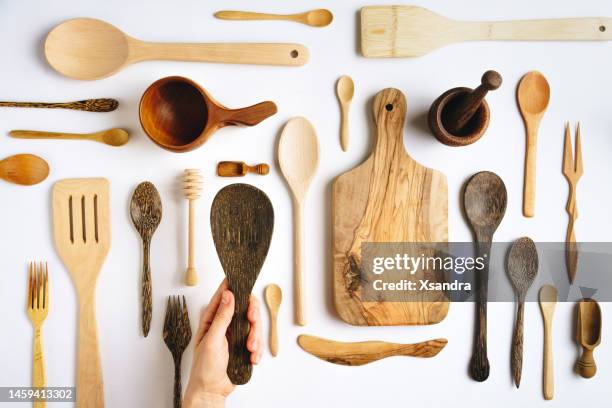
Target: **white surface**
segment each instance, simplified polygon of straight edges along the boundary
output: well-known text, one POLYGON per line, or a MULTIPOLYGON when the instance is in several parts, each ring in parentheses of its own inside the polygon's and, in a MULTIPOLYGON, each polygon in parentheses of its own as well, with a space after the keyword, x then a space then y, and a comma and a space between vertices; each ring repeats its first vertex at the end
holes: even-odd
MULTIPOLYGON (((27 151, 47 158, 52 169, 48 181, 29 189, 0 182, 0 240, 3 250, 0 259, 1 386, 27 386, 31 380, 31 327, 25 312, 26 263, 31 260, 49 260, 52 308, 43 330, 49 386, 69 386, 75 381, 75 293, 69 277, 53 247, 50 218, 50 192, 54 180, 71 177, 105 176, 111 181, 113 244, 98 284, 98 316, 107 407, 168 407, 171 403, 173 364, 161 337, 166 295, 186 294, 194 332, 200 307, 205 305, 223 276, 211 238, 208 220, 211 200, 221 187, 232 182, 250 182, 267 192, 275 208, 276 226, 269 254, 254 291, 261 297, 265 285, 274 281, 282 286, 284 298, 280 313, 280 355, 274 359, 267 350, 249 385, 239 387, 227 401, 230 407, 441 406, 446 403, 483 407, 552 406, 594 406, 610 402, 612 373, 609 325, 612 308, 603 303, 604 337, 595 355, 600 368, 595 378, 586 381, 571 372, 579 350, 573 341, 572 304, 558 304, 554 328, 555 400, 546 404, 542 396, 542 321, 537 304, 526 305, 524 371, 519 391, 512 386, 509 363, 514 304, 489 304, 489 337, 490 379, 482 384, 470 380, 467 369, 472 347, 474 304, 453 304, 445 321, 432 327, 354 328, 342 322, 334 312, 331 294, 330 227, 331 182, 336 175, 357 165, 367 156, 373 139, 369 129, 371 97, 385 87, 398 87, 408 96, 408 113, 405 142, 409 153, 420 162, 443 171, 448 176, 450 238, 466 242, 472 238, 459 210, 460 185, 477 170, 493 170, 505 180, 509 195, 507 215, 495 237, 500 241, 527 235, 538 241, 561 241, 565 238, 567 184, 561 173, 563 122, 582 120, 585 174, 579 186, 577 236, 584 241, 612 240, 609 176, 612 172, 609 100, 612 43, 478 43, 453 45, 416 60, 368 60, 357 54, 358 10, 370 1, 257 1, 67 1, 0 1, 0 46, 3 72, 0 100, 68 101, 92 97, 117 97, 122 104, 116 113, 98 114, 53 110, 0 109, 2 132, 20 128, 86 132, 119 126, 131 130, 132 141, 119 149, 86 142, 25 141, 1 137, 0 157, 27 151), (46 33, 60 21, 81 16, 101 18, 140 39, 164 41, 284 41, 305 43, 311 50, 311 61, 303 69, 171 62, 148 62, 132 66, 109 78, 86 83, 57 75, 44 61, 42 46, 46 33), (222 103, 233 108, 273 99, 280 113, 252 129, 225 128, 197 151, 180 155, 161 150, 148 140, 138 123, 137 108, 142 91, 155 80, 168 75, 182 75, 197 81, 222 103), (311 188, 305 217, 308 324, 304 329, 292 324, 291 200, 276 164, 268 176, 232 180, 213 176, 218 160, 275 163, 275 142, 284 123, 297 114, 311 119, 320 136, 321 166, 311 188), (452 86, 475 86, 486 69, 495 68, 505 77, 502 88, 488 97, 493 116, 487 135, 476 144, 465 148, 444 147, 424 127, 423 115, 435 97, 452 86), (404 343, 445 336, 450 344, 434 359, 391 358, 359 368, 324 363, 299 349, 294 339, 303 332, 346 341, 377 339, 404 343), (552 101, 542 123, 539 145, 536 218, 527 220, 521 214, 524 129, 515 102, 515 87, 521 75, 534 68, 544 72, 552 87, 552 101), (154 182, 163 197, 164 216, 152 244, 154 311, 150 338, 141 338, 139 312, 140 241, 126 210, 135 185, 144 179, 154 182), (188 167, 200 167, 205 175, 204 194, 198 205, 197 263, 201 283, 193 289, 182 285, 186 259, 186 203, 178 190, 181 171, 188 167), (320 30, 284 22, 226 22, 211 17, 219 8, 290 12, 329 6, 336 16, 332 26, 320 30), (349 153, 342 153, 339 142, 339 107, 334 92, 336 78, 349 73, 356 82, 349 153)), ((612 15, 610 3, 603 0, 572 2, 520 0, 510 2, 444 1, 417 3, 458 19, 506 19, 612 15)), ((186 382, 191 356, 189 351, 182 360, 186 382)))

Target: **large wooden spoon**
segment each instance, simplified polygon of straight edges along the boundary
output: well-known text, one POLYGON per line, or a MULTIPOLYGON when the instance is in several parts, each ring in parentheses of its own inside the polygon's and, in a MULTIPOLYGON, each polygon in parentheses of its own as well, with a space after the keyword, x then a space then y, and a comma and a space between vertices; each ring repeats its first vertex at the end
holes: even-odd
POLYGON ((298 117, 290 120, 285 126, 280 137, 278 149, 278 159, 282 173, 286 180, 292 192, 294 211, 294 262, 295 284, 295 311, 296 323, 301 326, 305 325, 305 308, 302 253, 302 208, 308 188, 317 169, 319 160, 319 147, 315 129, 307 119, 298 117))
POLYGON ((130 64, 147 60, 170 60, 251 64, 298 66, 305 64, 308 59, 308 50, 304 46, 296 44, 246 43, 224 44, 198 44, 158 43, 146 42, 130 37, 112 25, 100 20, 88 18, 76 18, 62 23, 54 28, 48 35, 45 42, 44 50, 47 61, 55 70, 64 75, 75 79, 92 80, 110 76, 130 64))
POLYGON ((470 364, 470 373, 475 381, 484 381, 488 378, 490 369, 487 353, 487 307, 488 285, 490 252, 493 235, 504 216, 507 202, 507 191, 501 178, 494 173, 485 171, 476 174, 469 180, 465 188, 463 200, 466 214, 470 222, 476 238, 477 256, 484 260, 484 268, 477 272, 476 288, 477 298, 477 314, 475 330, 475 339, 473 355, 470 364))
POLYGON ((292 21, 314 27, 323 27, 329 25, 333 19, 333 15, 328 9, 317 9, 301 13, 291 14, 276 14, 240 11, 220 11, 213 14, 217 18, 225 20, 279 20, 292 21))
POLYGON ((544 347, 543 388, 544 398, 547 400, 552 400, 554 393, 554 381, 553 358, 552 335, 552 326, 554 313, 557 300, 557 291, 555 287, 550 285, 545 285, 540 289, 539 296, 539 301, 544 323, 544 347))
POLYGON ((507 261, 507 269, 518 299, 517 317, 516 318, 511 353, 511 367, 515 384, 519 389, 521 379, 523 356, 524 308, 525 299, 528 291, 537 275, 539 262, 537 250, 534 242, 529 237, 524 237, 515 241, 512 245, 507 261))
POLYGON ((526 148, 523 201, 523 214, 527 217, 533 217, 535 213, 536 174, 537 138, 540 122, 548 106, 550 98, 550 87, 545 77, 539 72, 535 71, 531 71, 522 78, 518 86, 517 93, 517 102, 526 127, 526 148))
POLYGON ((11 137, 25 139, 58 139, 81 140, 87 140, 99 142, 107 145, 116 147, 124 145, 128 142, 129 138, 128 132, 122 129, 116 128, 92 133, 76 133, 54 132, 23 130, 12 130, 9 134, 11 137))
POLYGON ((49 174, 49 166, 45 160, 37 156, 30 154, 18 154, 6 158, 0 161, 0 178, 12 183, 23 185, 33 185, 41 182, 46 179, 49 174))

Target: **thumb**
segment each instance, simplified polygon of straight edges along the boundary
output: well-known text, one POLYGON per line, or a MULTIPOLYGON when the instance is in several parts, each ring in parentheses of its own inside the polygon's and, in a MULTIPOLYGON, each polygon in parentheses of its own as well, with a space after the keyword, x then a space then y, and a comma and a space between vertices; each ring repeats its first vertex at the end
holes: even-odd
POLYGON ((225 338, 226 333, 232 319, 234 312, 234 296, 230 290, 223 291, 220 303, 207 334, 213 339, 217 340, 225 338))

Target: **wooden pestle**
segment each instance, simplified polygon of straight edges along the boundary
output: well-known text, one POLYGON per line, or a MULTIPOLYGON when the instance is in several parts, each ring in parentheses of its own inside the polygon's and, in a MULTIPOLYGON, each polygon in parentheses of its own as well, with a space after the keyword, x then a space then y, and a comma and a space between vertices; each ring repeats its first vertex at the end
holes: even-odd
POLYGON ((502 77, 497 71, 489 70, 484 73, 481 80, 481 85, 466 95, 462 97, 453 110, 449 110, 448 115, 444 120, 446 129, 453 134, 459 134, 461 130, 470 120, 478 110, 488 92, 499 88, 502 83, 502 77))

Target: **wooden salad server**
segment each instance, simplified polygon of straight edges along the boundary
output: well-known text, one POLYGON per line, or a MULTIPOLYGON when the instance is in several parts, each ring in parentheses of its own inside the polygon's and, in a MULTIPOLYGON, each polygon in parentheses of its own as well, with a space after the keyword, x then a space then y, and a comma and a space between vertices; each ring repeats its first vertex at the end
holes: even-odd
POLYGON ((403 344, 391 343, 380 341, 373 341, 355 342, 351 343, 334 341, 308 335, 300 335, 298 338, 298 343, 303 350, 323 360, 336 364, 352 366, 358 366, 370 363, 385 358, 393 356, 406 356, 430 358, 435 356, 447 345, 447 340, 441 338, 413 344, 403 344))
POLYGON ((267 254, 271 240, 274 223, 274 213, 272 205, 265 193, 253 186, 246 184, 231 184, 221 189, 214 198, 211 209, 210 222, 215 247, 227 278, 229 288, 235 296, 235 312, 229 329, 230 335, 228 340, 230 356, 227 371, 228 376, 232 383, 238 385, 247 383, 250 379, 252 372, 250 353, 246 345, 250 326, 247 316, 247 312, 251 293, 267 254))

